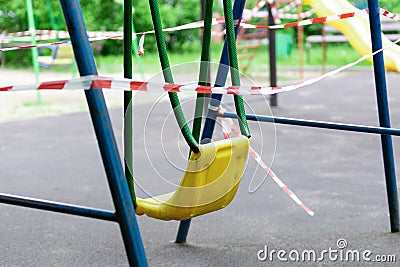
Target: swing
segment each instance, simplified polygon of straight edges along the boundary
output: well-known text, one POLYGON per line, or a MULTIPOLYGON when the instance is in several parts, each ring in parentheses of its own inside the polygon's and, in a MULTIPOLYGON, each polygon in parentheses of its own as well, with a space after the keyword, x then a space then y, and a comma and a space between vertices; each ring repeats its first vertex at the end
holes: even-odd
MULTIPOLYGON (((38 51, 38 55, 37 60, 40 67, 50 68, 54 66, 62 66, 73 65, 74 61, 74 54, 73 49, 71 44, 57 45, 52 45, 39 47, 38 51), (42 55, 42 52, 46 50, 50 50, 52 54, 48 56, 46 55, 42 55)), ((56 31, 61 29, 62 22, 60 16, 55 17, 54 14, 51 0, 46 0, 46 4, 48 12, 50 24, 51 24, 51 29, 56 31)), ((55 40, 59 41, 58 36, 55 40)))
MULTIPOLYGON (((188 127, 177 94, 169 92, 170 101, 179 126, 183 135, 191 150, 189 161, 184 175, 176 191, 158 196, 144 199, 136 198, 136 214, 143 215, 162 220, 185 220, 224 208, 232 201, 238 189, 247 160, 249 149, 249 143, 248 139, 250 136, 242 98, 238 95, 234 96, 236 109, 242 136, 201 145, 198 145, 199 134, 201 126, 201 114, 204 101, 204 95, 198 94, 196 102, 195 115, 195 120, 193 124, 193 134, 188 127)), ((174 83, 169 64, 157 0, 150 0, 150 5, 159 55, 165 81, 169 83, 174 83)), ((234 26, 230 1, 224 0, 224 13, 226 14, 227 36, 229 44, 229 53, 233 86, 240 85, 237 57, 234 36, 234 26)), ((211 37, 212 1, 207 1, 206 16, 201 60, 209 63, 209 49, 211 37)), ((208 64, 200 64, 200 81, 206 81, 208 73, 208 64)), ((208 85, 200 82, 199 85, 208 85)))
POLYGON ((228 205, 232 200, 235 195, 238 188, 247 159, 249 148, 249 142, 247 137, 241 136, 219 141, 199 146, 200 153, 192 152, 184 175, 176 191, 151 198, 141 199, 137 198, 136 214, 141 215, 146 214, 147 216, 163 220, 183 220, 221 209, 228 205))
POLYGON ((66 44, 68 45, 62 45, 50 46, 40 47, 38 51, 38 55, 37 59, 39 66, 47 68, 51 68, 53 66, 58 65, 56 66, 63 65, 72 65, 74 62, 74 56, 73 49, 71 44, 66 44), (48 56, 41 55, 43 49, 49 49, 51 50, 51 54, 52 55, 48 56))

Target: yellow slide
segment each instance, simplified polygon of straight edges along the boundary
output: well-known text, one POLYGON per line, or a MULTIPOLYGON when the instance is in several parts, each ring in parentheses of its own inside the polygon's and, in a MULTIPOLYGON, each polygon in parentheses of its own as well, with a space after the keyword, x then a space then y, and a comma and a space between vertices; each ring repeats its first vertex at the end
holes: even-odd
MULTIPOLYGON (((335 21, 327 22, 330 25, 336 28, 344 34, 348 38, 351 45, 362 55, 370 54, 372 50, 368 15, 364 17, 358 17, 335 21)), ((304 0, 303 3, 310 6, 316 10, 318 16, 327 16, 352 12, 359 10, 345 0, 304 0)), ((388 47, 384 52, 385 67, 387 71, 391 71, 400 72, 400 47, 394 44, 382 34, 383 47, 388 47)))

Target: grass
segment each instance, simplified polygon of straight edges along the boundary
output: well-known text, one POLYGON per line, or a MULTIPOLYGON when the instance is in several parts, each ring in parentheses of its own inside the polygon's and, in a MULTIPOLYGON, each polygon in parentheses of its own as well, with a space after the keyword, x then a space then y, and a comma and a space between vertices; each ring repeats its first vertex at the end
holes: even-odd
MULTIPOLYGON (((339 67, 354 61, 361 57, 348 43, 343 43, 339 44, 327 44, 327 65, 330 67, 339 67)), ((123 73, 123 56, 122 55, 97 56, 96 61, 100 74, 115 73, 123 73)), ((249 74, 262 74, 268 72, 269 64, 268 45, 262 45, 258 51, 256 57, 251 61, 251 65, 246 72, 249 74)), ((201 48, 199 43, 193 47, 188 51, 170 52, 169 57, 171 66, 184 63, 192 62, 196 62, 200 60, 201 48)), ((310 50, 305 49, 303 58, 305 67, 322 67, 322 49, 320 44, 313 44, 310 50)), ((145 56, 140 58, 143 65, 144 73, 157 73, 161 70, 157 52, 146 51, 145 56)), ((282 56, 277 58, 278 71, 280 66, 289 67, 299 67, 299 53, 297 46, 293 46, 290 56, 282 56)), ((213 43, 211 48, 211 58, 213 62, 218 62, 221 52, 223 43, 213 43)), ((139 62, 134 56, 134 73, 141 73, 139 62)), ((70 71, 69 67, 54 67, 50 70, 62 72, 70 71)), ((361 66, 369 66, 372 64, 367 61, 358 64, 361 66)), ((7 68, 14 69, 13 64, 7 64, 7 68)), ((243 62, 238 64, 246 64, 245 60, 243 62)), ((31 68, 30 64, 26 64, 31 68)))
MULTIPOLYGON (((330 67, 340 67, 356 60, 362 56, 348 44, 327 44, 327 65, 330 67)), ((122 56, 103 56, 96 59, 100 73, 119 73, 123 71, 123 60, 122 56)), ((269 62, 268 49, 268 45, 264 45, 258 50, 256 56, 252 61, 247 73, 253 73, 268 71, 269 62)), ((169 53, 169 57, 171 65, 175 65, 190 62, 199 61, 201 52, 199 46, 198 49, 194 49, 190 52, 173 52, 169 53)), ((314 44, 309 51, 305 49, 303 58, 305 67, 310 66, 318 67, 322 66, 322 50, 321 45, 314 44)), ((146 52, 144 57, 141 57, 145 73, 155 73, 161 71, 157 52, 146 52)), ((299 52, 297 47, 293 47, 290 56, 277 57, 277 66, 296 67, 299 65, 299 52)), ((218 62, 222 47, 222 43, 213 43, 211 57, 213 62, 218 62)), ((134 73, 140 73, 138 62, 134 57, 134 73)), ((369 66, 372 64, 367 61, 363 61, 359 66, 369 66)))

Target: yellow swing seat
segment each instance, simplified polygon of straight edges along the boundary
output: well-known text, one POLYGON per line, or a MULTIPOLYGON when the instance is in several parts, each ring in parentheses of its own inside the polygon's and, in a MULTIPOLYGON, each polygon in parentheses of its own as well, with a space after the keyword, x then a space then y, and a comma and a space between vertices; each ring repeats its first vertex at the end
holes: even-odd
POLYGON ((201 152, 197 153, 192 152, 184 175, 176 191, 158 196, 144 199, 137 198, 136 214, 141 215, 145 214, 150 217, 162 220, 185 220, 197 216, 212 212, 226 207, 233 199, 238 189, 247 160, 249 149, 249 140, 244 136, 231 138, 198 146, 201 152))

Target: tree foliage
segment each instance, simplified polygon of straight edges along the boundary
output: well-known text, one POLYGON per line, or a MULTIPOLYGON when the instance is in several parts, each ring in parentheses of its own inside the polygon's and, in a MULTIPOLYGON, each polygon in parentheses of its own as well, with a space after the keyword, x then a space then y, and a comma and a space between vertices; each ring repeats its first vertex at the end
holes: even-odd
MULTIPOLYGON (((86 25, 88 31, 115 31, 122 30, 123 24, 123 9, 120 1, 106 0, 81 0, 80 2, 86 25)), ((171 27, 199 20, 200 16, 200 0, 159 0, 162 22, 164 27, 171 27)), ((12 32, 28 30, 28 24, 26 2, 25 0, 0 0, 0 33, 4 31, 8 32, 12 32)), ((59 1, 49 0, 32 0, 35 20, 36 29, 47 29, 66 30, 66 28, 59 1)), ((153 29, 148 0, 135 0, 133 8, 134 12, 134 24, 137 32, 147 31, 153 29)), ((200 31, 196 31, 182 31, 166 34, 166 39, 169 49, 180 49, 190 45, 194 41, 198 40, 200 31)), ((122 47, 122 41, 110 41, 111 45, 105 46, 105 53, 113 53, 120 52, 122 47)), ((154 37, 146 37, 146 47, 154 48, 154 37)))

